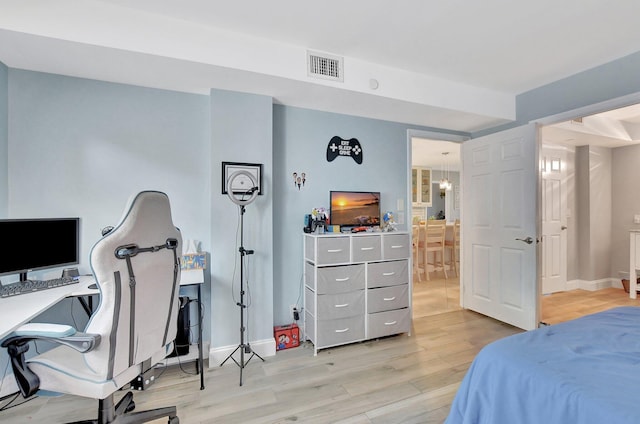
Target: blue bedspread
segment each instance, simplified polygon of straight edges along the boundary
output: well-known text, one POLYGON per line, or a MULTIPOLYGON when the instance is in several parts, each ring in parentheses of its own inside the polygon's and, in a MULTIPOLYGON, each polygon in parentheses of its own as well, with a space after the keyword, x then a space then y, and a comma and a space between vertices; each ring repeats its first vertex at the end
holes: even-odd
POLYGON ((474 360, 459 388, 447 419, 446 424, 466 423, 509 424, 561 424, 609 424, 640 423, 640 307, 619 307, 571 321, 504 338, 485 346, 474 360))

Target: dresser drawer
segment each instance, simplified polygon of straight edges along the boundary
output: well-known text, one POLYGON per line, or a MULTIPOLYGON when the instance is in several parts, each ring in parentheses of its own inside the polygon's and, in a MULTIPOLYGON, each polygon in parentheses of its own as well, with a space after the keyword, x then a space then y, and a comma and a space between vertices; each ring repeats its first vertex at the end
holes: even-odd
POLYGON ((399 261, 372 263, 367 264, 367 285, 369 288, 382 287, 395 285, 408 284, 408 260, 401 260, 399 261))
POLYGON ((317 347, 316 330, 315 321, 313 316, 307 312, 305 312, 304 330, 304 334, 305 340, 309 340, 313 342, 317 347))
POLYGON ((310 313, 310 314, 315 316, 316 314, 315 299, 315 293, 307 287, 306 289, 305 287, 305 304, 304 302, 306 312, 310 313))
POLYGON ((358 290, 354 292, 334 294, 318 295, 317 298, 317 316, 325 318, 343 318, 358 315, 363 315, 365 312, 365 290, 358 290))
POLYGON ((381 236, 353 236, 351 245, 352 257, 352 261, 355 262, 376 261, 382 259, 381 236))
POLYGON ((363 340, 365 336, 364 319, 364 315, 340 319, 322 320, 317 320, 317 342, 316 346, 318 348, 363 340))
POLYGON ((357 290, 364 289, 365 285, 365 264, 359 264, 355 265, 351 265, 317 268, 317 294, 330 294, 351 292, 357 290))
POLYGON ((408 308, 397 310, 368 314, 368 338, 376 338, 400 333, 409 332, 411 320, 410 314, 410 310, 408 308))
POLYGON ((408 297, 408 284, 387 287, 381 288, 369 289, 367 292, 367 304, 368 312, 371 313, 386 311, 408 307, 409 302, 408 297))
POLYGON ((409 234, 383 234, 383 259, 388 260, 410 258, 410 241, 409 234))
POLYGON ((319 237, 317 240, 317 261, 316 265, 325 265, 346 263, 350 263, 350 241, 349 237, 319 237))
POLYGON ((305 262, 304 267, 304 279, 305 285, 313 289, 314 290, 316 289, 315 268, 311 263, 307 262, 305 262))

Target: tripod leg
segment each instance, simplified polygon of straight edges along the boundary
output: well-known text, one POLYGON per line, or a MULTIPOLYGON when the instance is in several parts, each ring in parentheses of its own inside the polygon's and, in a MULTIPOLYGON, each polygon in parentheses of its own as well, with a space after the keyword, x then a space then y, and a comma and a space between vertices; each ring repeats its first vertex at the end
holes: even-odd
POLYGON ((226 363, 229 358, 233 359, 232 357, 235 352, 242 346, 240 344, 231 354, 227 356, 227 358, 219 365, 222 366, 226 363))

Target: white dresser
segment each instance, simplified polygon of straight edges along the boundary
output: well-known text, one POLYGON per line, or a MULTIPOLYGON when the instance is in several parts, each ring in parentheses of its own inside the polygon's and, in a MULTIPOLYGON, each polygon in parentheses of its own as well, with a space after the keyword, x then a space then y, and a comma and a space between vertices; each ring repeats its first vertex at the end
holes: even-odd
POLYGON ((304 234, 305 301, 304 310, 304 334, 314 345, 314 355, 320 349, 390 335, 409 332, 411 327, 409 258, 411 253, 410 236, 405 232, 389 232, 391 233, 323 234, 304 234))

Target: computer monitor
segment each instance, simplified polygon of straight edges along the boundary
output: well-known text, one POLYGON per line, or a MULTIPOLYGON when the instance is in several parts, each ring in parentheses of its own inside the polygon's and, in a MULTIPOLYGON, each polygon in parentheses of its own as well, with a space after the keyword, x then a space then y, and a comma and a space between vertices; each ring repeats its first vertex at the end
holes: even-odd
POLYGON ((0 275, 15 274, 20 274, 20 281, 27 281, 27 272, 38 270, 74 265, 79 263, 80 218, 75 217, 70 218, 46 218, 24 219, 0 219, 0 234, 2 234, 2 240, 0 244, 0 275))

